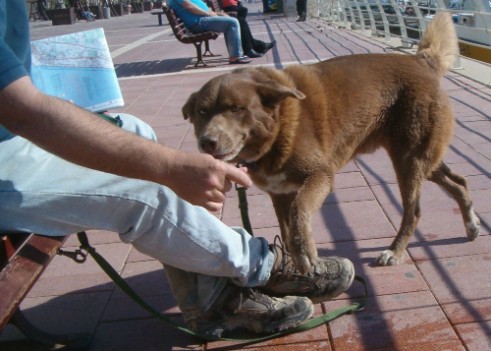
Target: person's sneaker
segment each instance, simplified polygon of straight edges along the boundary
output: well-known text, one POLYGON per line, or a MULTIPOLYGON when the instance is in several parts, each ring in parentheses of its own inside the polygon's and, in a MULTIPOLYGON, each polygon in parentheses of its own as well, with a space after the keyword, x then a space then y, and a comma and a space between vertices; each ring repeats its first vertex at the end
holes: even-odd
POLYGON ((314 309, 312 302, 307 297, 291 296, 280 298, 267 296, 254 289, 238 287, 230 282, 220 295, 210 310, 203 315, 199 317, 187 322, 190 329, 200 335, 210 339, 216 339, 220 338, 223 332, 241 328, 257 333, 272 333, 296 327, 309 319, 313 315, 314 309))
POLYGON ((315 303, 330 300, 347 290, 352 284, 355 274, 353 263, 349 259, 338 257, 319 257, 319 263, 315 268, 314 273, 302 274, 295 269, 293 261, 290 255, 286 250, 280 238, 277 236, 272 244, 270 244, 270 250, 275 254, 275 262, 272 269, 270 278, 265 286, 260 287, 261 291, 273 296, 277 296, 296 295, 309 297, 315 303))
POLYGON ((233 60, 229 60, 229 64, 249 64, 252 60, 248 56, 244 55, 245 56, 241 56, 233 60))

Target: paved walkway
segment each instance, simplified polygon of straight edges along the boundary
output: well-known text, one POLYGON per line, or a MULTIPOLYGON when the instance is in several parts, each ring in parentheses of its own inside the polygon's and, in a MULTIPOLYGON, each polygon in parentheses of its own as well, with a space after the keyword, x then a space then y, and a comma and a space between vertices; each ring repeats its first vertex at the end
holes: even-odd
MULTIPOLYGON (((88 332, 94 335, 91 351, 108 350, 277 350, 409 350, 462 350, 482 351, 491 349, 491 90, 486 85, 462 75, 466 69, 450 73, 443 81, 456 113, 455 134, 445 161, 467 178, 477 212, 482 221, 481 235, 473 242, 467 241, 457 205, 432 183, 425 184, 421 202, 422 217, 403 263, 394 267, 375 267, 374 261, 380 251, 386 248, 394 237, 401 218, 400 197, 390 163, 383 151, 360 157, 339 172, 334 191, 314 218, 313 227, 320 254, 335 254, 350 257, 355 264, 358 274, 366 278, 369 290, 368 306, 364 311, 343 317, 313 330, 246 347, 238 347, 228 342, 205 343, 158 322, 125 296, 91 259, 81 266, 64 257, 56 257, 22 305, 31 321, 53 332, 88 332)), ((232 68, 228 65, 223 37, 211 43, 212 52, 224 55, 206 60, 217 67, 205 69, 188 69, 195 55, 194 46, 177 43, 168 25, 158 26, 156 17, 146 12, 96 22, 54 27, 48 22, 31 22, 33 39, 104 26, 126 103, 124 111, 138 116, 154 127, 162 143, 184 150, 197 150, 191 127, 182 117, 180 110, 187 97, 209 79, 232 68)), ((313 20, 301 24, 281 15, 261 15, 259 3, 251 4, 250 25, 256 36, 265 40, 277 39, 277 46, 265 56, 254 60, 253 64, 269 65, 279 68, 291 63, 307 63, 342 55, 385 51, 385 44, 350 31, 334 29, 313 20)), ((160 264, 119 241, 116 233, 90 232, 91 242, 148 302, 179 322, 180 314, 171 295, 160 264)), ((256 234, 272 239, 279 231, 270 199, 256 188, 248 192, 251 220, 256 234)), ((317 313, 346 305, 361 295, 361 289, 355 283, 352 288, 334 301, 317 305, 317 313)), ((223 214, 223 221, 230 225, 241 225, 235 193, 230 193, 223 214)), ((25 341, 1 345, 2 350, 39 350, 25 341)), ((478 78, 486 83, 491 82, 491 68, 478 65, 478 78)), ((15 330, 9 329, 2 335, 3 339, 16 337, 15 330)), ((77 246, 76 237, 71 237, 66 246, 77 246)))

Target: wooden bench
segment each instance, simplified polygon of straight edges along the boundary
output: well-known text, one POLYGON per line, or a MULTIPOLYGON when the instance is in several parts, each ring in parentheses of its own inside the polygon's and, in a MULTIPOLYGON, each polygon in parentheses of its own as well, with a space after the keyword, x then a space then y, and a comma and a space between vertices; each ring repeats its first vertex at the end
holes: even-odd
POLYGON ((47 333, 32 325, 24 315, 19 307, 24 298, 53 258, 59 251, 68 236, 59 237, 43 236, 35 234, 7 233, 2 233, 0 247, 0 333, 8 323, 15 325, 27 338, 35 342, 46 345, 54 345, 59 344, 74 347, 90 345, 90 335, 86 334, 64 335, 56 335, 47 333))
POLYGON ((163 4, 162 8, 167 18, 175 36, 180 42, 187 44, 192 44, 195 46, 196 50, 197 61, 194 67, 198 67, 199 65, 208 66, 203 60, 203 56, 218 56, 213 54, 212 54, 209 48, 209 40, 214 40, 219 37, 219 33, 208 31, 210 32, 195 33, 191 32, 177 15, 174 10, 165 4, 163 4), (205 43, 205 50, 203 54, 201 48, 203 43, 205 43))
POLYGON ((158 17, 158 25, 161 26, 163 25, 162 16, 164 13, 163 9, 155 9, 150 11, 150 14, 159 16, 158 17))

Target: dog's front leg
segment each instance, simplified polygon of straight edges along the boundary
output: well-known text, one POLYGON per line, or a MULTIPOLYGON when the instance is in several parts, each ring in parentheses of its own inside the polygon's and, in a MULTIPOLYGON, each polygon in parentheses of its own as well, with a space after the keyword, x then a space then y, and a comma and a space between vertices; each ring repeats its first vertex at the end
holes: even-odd
POLYGON ((289 212, 289 230, 287 247, 292 257, 296 267, 301 273, 313 272, 317 266, 318 262, 318 257, 315 243, 312 232, 312 214, 319 209, 332 188, 333 175, 324 173, 316 173, 308 178, 300 188, 293 200, 289 212))
POLYGON ((290 233, 290 210, 293 202, 297 194, 295 191, 294 193, 284 194, 275 194, 271 193, 269 194, 272 200, 276 215, 279 223, 281 234, 282 239, 286 246, 288 252, 290 252, 290 244, 291 240, 290 233))
MULTIPOLYGON (((286 194, 271 194, 271 196, 280 227, 282 239, 286 246, 287 251, 291 254, 296 268, 304 273, 312 272, 317 260, 317 253, 314 242, 312 238, 310 226, 310 213, 305 220, 300 220, 298 207, 295 201, 299 193, 297 192, 286 194), (298 222, 302 221, 302 224, 297 223, 292 227, 292 218, 298 222), (299 226, 303 228, 300 232, 298 230, 299 226)), ((303 213, 305 211, 299 211, 303 213)))

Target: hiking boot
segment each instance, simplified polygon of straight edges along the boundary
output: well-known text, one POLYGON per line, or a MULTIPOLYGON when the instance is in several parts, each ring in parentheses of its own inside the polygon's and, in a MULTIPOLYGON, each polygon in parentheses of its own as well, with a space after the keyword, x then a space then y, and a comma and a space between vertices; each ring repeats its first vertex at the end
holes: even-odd
POLYGON ((222 292, 210 310, 203 315, 188 322, 189 328, 201 336, 211 339, 216 339, 220 338, 223 332, 233 330, 239 328, 243 328, 256 333, 272 333, 296 327, 313 316, 314 308, 312 303, 308 298, 295 296, 287 296, 283 298, 271 297, 249 288, 242 288, 230 283, 228 284, 222 292))
POLYGON ((301 274, 295 268, 291 256, 286 250, 280 238, 277 236, 272 244, 270 244, 270 249, 275 255, 275 261, 272 269, 270 278, 265 286, 260 287, 261 291, 273 296, 298 295, 308 297, 315 303, 330 300, 347 290, 351 285, 353 281, 355 273, 353 264, 349 259, 337 257, 319 257, 319 263, 315 268, 313 273, 301 274))

